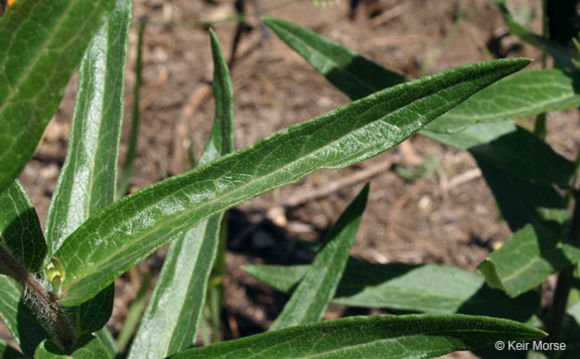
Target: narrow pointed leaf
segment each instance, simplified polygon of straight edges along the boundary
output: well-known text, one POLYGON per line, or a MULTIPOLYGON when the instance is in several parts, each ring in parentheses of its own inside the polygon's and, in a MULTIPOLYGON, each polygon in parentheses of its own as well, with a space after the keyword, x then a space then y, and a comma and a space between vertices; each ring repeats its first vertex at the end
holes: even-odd
POLYGON ((455 133, 475 123, 494 122, 566 109, 580 106, 580 74, 576 73, 571 74, 557 69, 544 69, 519 73, 501 80, 475 95, 424 128, 429 131, 444 133, 455 133))
POLYGON ((0 244, 7 250, 31 272, 35 272, 39 270, 44 260, 47 248, 44 236, 35 210, 25 190, 16 179, 7 189, 0 193, 0 244))
POLYGON ((384 90, 337 110, 279 132, 253 145, 183 175, 168 179, 115 203, 86 222, 66 240, 56 254, 62 263, 66 272, 61 303, 73 306, 92 297, 130 266, 142 259, 183 230, 210 216, 267 191, 293 182, 321 168, 338 169, 377 155, 393 147, 421 129, 424 125, 462 101, 473 93, 502 77, 525 66, 529 60, 510 59, 470 65, 384 90))
POLYGON ((53 343, 47 340, 42 343, 37 350, 34 357, 36 359, 110 359, 112 358, 104 344, 95 336, 88 334, 79 338, 71 354, 67 354, 63 352, 53 343))
POLYGON ((369 187, 368 183, 342 214, 330 232, 328 241, 325 245, 317 254, 312 264, 280 314, 268 330, 272 331, 298 325, 316 322, 321 319, 328 305, 334 296, 344 270, 350 250, 354 242, 366 204, 369 187))
POLYGON ((99 27, 105 14, 109 11, 114 2, 107 0, 86 1, 82 0, 20 0, 15 3, 14 7, 0 19, 0 135, 0 192, 7 188, 31 157, 45 128, 58 106, 69 78, 78 64, 88 43, 99 27))
POLYGON ((547 335, 542 331, 513 321, 462 315, 441 316, 435 315, 414 315, 402 316, 379 315, 368 317, 352 317, 331 321, 293 327, 245 338, 188 350, 171 358, 208 358, 212 357, 251 358, 328 358, 335 357, 350 358, 354 357, 363 358, 428 358, 442 355, 455 351, 472 349, 494 343, 499 340, 507 340, 521 341, 541 338, 547 335))
POLYGON ((0 340, 0 358, 5 359, 11 359, 22 358, 22 353, 13 348, 3 341, 0 340))
POLYGON ((15 339, 24 353, 28 357, 32 357, 36 348, 44 339, 48 338, 48 335, 31 311, 24 305, 22 291, 21 287, 11 278, 4 275, 0 275, 0 316, 10 332, 11 336, 15 339))
POLYGON ((506 4, 505 0, 493 0, 498 7, 511 33, 517 36, 522 40, 546 52, 551 55, 561 68, 569 70, 576 69, 571 61, 573 54, 568 48, 556 42, 530 32, 523 26, 514 20, 506 4))
POLYGON ((203 151, 198 162, 198 166, 203 166, 215 160, 224 155, 234 151, 234 124, 233 119, 234 115, 233 98, 233 87, 227 63, 225 59, 217 37, 213 31, 210 32, 214 70, 213 79, 213 92, 215 104, 215 113, 213 126, 211 130, 203 151))
POLYGON ((320 73, 324 75, 326 79, 354 100, 365 97, 374 92, 410 80, 403 76, 382 67, 337 43, 314 32, 299 26, 279 19, 265 17, 261 20, 276 33, 286 44, 303 57, 320 73))
MULTIPOLYGON (((92 215, 98 212, 113 202, 116 189, 118 153, 123 116, 124 72, 126 62, 128 42, 128 30, 132 17, 132 0, 115 1, 115 7, 89 44, 81 63, 78 89, 67 156, 59 177, 47 216, 46 233, 49 251, 47 261, 64 240, 69 235, 92 215)), ((97 297, 75 309, 74 320, 77 333, 92 333, 105 325, 112 313, 115 287, 111 286, 102 291, 97 297)))
POLYGON ((117 176, 118 153, 123 116, 124 70, 126 62, 128 41, 128 30, 132 17, 132 4, 130 0, 115 1, 115 8, 90 43, 80 64, 78 89, 67 156, 59 177, 47 216, 46 227, 46 235, 49 246, 49 257, 58 249, 63 240, 90 217, 112 203, 114 199, 117 176))
POLYGON ((489 285, 503 290, 512 298, 540 284, 552 274, 573 264, 580 260, 580 248, 562 241, 560 235, 542 225, 527 225, 520 230, 498 250, 490 254, 486 260, 479 265, 478 269, 484 274, 489 285))
MULTIPOLYGON (((203 221, 193 228, 181 234, 170 244, 161 273, 131 347, 129 358, 157 358, 166 357, 188 348, 195 343, 198 327, 205 301, 208 281, 216 255, 224 215, 222 212, 203 221)), ((234 150, 233 102, 233 89, 228 68, 216 35, 210 30, 212 49, 214 61, 214 77, 213 88, 216 107, 214 123, 204 150, 199 161, 199 165, 204 165, 234 150)))
MULTIPOLYGON (((377 264, 349 258, 347 265, 332 302, 336 304, 355 307, 383 308, 439 314, 451 314, 455 313, 491 316, 512 319, 525 323, 538 309, 540 297, 537 292, 529 292, 515 299, 510 298, 500 290, 488 288, 481 274, 467 271, 454 267, 434 264, 414 265, 397 263, 377 264)), ((308 270, 309 265, 289 266, 254 265, 242 267, 244 270, 259 280, 285 293, 291 293, 300 282, 308 270)))

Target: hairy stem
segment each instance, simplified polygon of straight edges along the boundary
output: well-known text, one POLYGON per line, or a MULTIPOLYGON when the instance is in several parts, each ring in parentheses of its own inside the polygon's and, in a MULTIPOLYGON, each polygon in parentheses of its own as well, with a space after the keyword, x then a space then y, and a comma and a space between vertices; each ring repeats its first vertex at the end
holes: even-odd
MULTIPOLYGON (((547 325, 547 331, 553 339, 559 339, 561 335, 562 324, 566 310, 567 302, 571 287, 572 279, 576 265, 575 264, 559 272, 554 298, 549 313, 547 325)), ((574 208, 567 239, 567 242, 576 245, 580 244, 580 192, 576 190, 574 193, 574 208)))
POLYGON ((24 291, 24 302, 32 311, 36 316, 55 342, 61 346, 65 351, 70 351, 76 340, 76 336, 64 312, 52 294, 46 291, 43 285, 17 260, 0 244, 0 269, 7 274, 15 279, 22 287, 24 291))

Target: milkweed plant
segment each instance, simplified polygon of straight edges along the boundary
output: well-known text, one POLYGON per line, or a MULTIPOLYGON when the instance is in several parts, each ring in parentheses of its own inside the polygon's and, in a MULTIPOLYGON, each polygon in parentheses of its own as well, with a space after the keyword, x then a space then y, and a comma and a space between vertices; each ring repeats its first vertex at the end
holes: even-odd
POLYGON ((557 67, 519 73, 531 60, 514 58, 471 64, 414 80, 389 71, 346 48, 311 31, 278 19, 264 17, 263 22, 330 82, 353 100, 350 104, 285 129, 240 150, 234 150, 233 86, 217 37, 209 31, 214 64, 213 87, 216 108, 213 126, 196 167, 127 196, 117 196, 117 168, 123 111, 124 76, 133 3, 129 0, 19 0, 0 18, 0 306, 0 316, 18 347, 0 341, 0 352, 4 358, 113 358, 121 355, 105 325, 112 313, 115 279, 165 244, 170 244, 164 264, 128 351, 128 358, 209 358, 213 357, 250 358, 346 357, 427 358, 461 350, 474 350, 480 355, 498 357, 498 343, 542 343, 551 345, 528 347, 539 355, 576 357, 578 350, 580 307, 576 264, 579 260, 580 208, 576 184, 578 165, 555 152, 538 134, 515 124, 512 119, 580 106, 577 71, 570 65, 576 54, 550 38, 530 33, 524 26, 514 21, 502 0, 497 2, 511 31, 554 57, 557 67), (514 236, 480 264, 478 273, 442 265, 375 264, 349 257, 371 188, 367 184, 343 211, 310 265, 284 267, 261 265, 243 267, 248 273, 291 297, 267 333, 199 347, 195 346, 211 274, 224 230, 224 210, 321 169, 339 169, 383 153, 417 133, 468 152, 475 158, 514 236), (49 121, 57 109, 71 75, 78 67, 79 79, 68 150, 42 231, 36 212, 17 177, 32 156, 49 121), (414 314, 358 316, 320 322, 330 302, 348 306, 389 309, 414 314), (541 285, 552 273, 558 275, 558 284, 548 311, 541 308, 541 285))

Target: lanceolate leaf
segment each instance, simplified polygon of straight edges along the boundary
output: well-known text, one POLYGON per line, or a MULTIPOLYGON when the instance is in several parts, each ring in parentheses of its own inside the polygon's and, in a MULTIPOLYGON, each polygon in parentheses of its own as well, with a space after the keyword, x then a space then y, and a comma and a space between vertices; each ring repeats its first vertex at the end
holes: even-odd
POLYGON ((203 166, 226 154, 230 153, 234 151, 234 124, 233 119, 234 115, 233 98, 233 86, 228 67, 220 46, 218 38, 213 31, 210 31, 212 54, 214 61, 213 88, 213 92, 215 104, 215 114, 213 126, 203 152, 198 162, 198 166, 203 166))
POLYGON ((514 20, 506 4, 505 0, 493 0, 499 8, 502 15, 511 33, 517 36, 524 41, 550 54, 560 66, 561 68, 571 70, 576 69, 571 61, 573 54, 568 48, 556 42, 530 32, 523 26, 514 20))
POLYGON ((123 113, 124 79, 128 40, 128 30, 132 16, 132 4, 130 0, 115 1, 115 9, 99 30, 89 45, 81 63, 78 90, 67 156, 59 178, 47 216, 46 227, 46 234, 49 245, 49 257, 56 251, 64 239, 90 217, 112 203, 114 199, 117 173, 118 152, 123 113))
POLYGON ((494 343, 499 340, 506 341, 510 340, 519 341, 530 340, 545 337, 545 333, 539 330, 513 321, 483 317, 475 317, 460 315, 445 316, 431 315, 412 315, 404 316, 378 315, 370 317, 352 317, 331 321, 299 326, 185 351, 171 358, 209 358, 213 357, 250 358, 326 358, 335 357, 350 358, 354 357, 363 358, 427 358, 434 357, 458 350, 467 350, 494 343))
MULTIPOLYGON (((170 245, 161 273, 132 345, 129 358, 162 358, 176 353, 194 344, 206 295, 208 279, 213 266, 222 227, 223 213, 211 216, 211 217, 177 237, 170 245)), ((207 164, 234 149, 233 104, 233 89, 227 65, 215 34, 210 31, 214 64, 214 95, 216 106, 216 114, 211 132, 199 162, 200 165, 207 164)))
MULTIPOLYGON (((448 314, 459 313, 507 318, 523 322, 529 319, 538 309, 540 296, 537 292, 529 292, 515 299, 509 297, 499 290, 489 288, 481 274, 467 271, 454 267, 434 264, 414 265, 397 263, 381 264, 369 263, 349 257, 347 265, 332 302, 340 305, 371 308, 384 308, 440 314, 448 314)), ((291 293, 300 282, 308 270, 309 265, 291 266, 253 265, 242 268, 256 278, 282 292, 291 293)))
POLYGON ((532 226, 528 224, 522 229, 515 233, 513 237, 499 249, 490 254, 486 260, 480 264, 478 268, 485 276, 490 286, 502 289, 510 296, 514 297, 540 284, 552 274, 575 263, 580 260, 580 248, 563 242, 558 234, 541 225, 532 226))
MULTIPOLYGON (((541 70, 517 74, 501 80, 478 93, 426 126, 425 130, 433 132, 448 133, 456 132, 476 123, 500 121, 516 117, 573 107, 580 105, 580 97, 577 93, 577 83, 580 77, 573 78, 560 70, 541 70)), ((328 79, 338 88, 352 98, 357 98, 405 80, 401 77, 387 77, 392 73, 374 64, 370 69, 362 69, 358 66, 349 67, 359 61, 368 61, 344 47, 310 31, 293 24, 277 19, 265 18, 264 22, 270 27, 291 47, 307 60, 314 68, 328 79)), ((566 186, 575 166, 562 157, 555 154, 550 147, 536 137, 522 130, 495 143, 474 149, 497 166, 511 171, 514 175, 535 181, 561 184, 566 186), (552 169, 546 171, 546 164, 552 169)))
POLYGON ((450 133, 457 132, 475 123, 492 122, 505 120, 576 107, 580 106, 580 95, 579 91, 580 75, 576 73, 571 74, 555 69, 545 69, 519 73, 501 80, 475 95, 440 118, 426 126, 425 129, 433 132, 450 133))
POLYGON ((10 332, 11 336, 17 341, 24 354, 28 357, 32 357, 36 348, 44 339, 48 338, 48 335, 32 313, 23 302, 22 289, 12 278, 4 275, 0 275, 0 316, 10 332))
POLYGON ((71 354, 64 353, 53 343, 47 340, 42 343, 37 350, 34 357, 36 359, 110 359, 111 357, 105 345, 97 338, 92 335, 88 334, 80 338, 75 345, 71 354))
MULTIPOLYGON (((422 134, 427 130, 432 132, 449 133, 456 132, 476 123, 506 120, 521 116, 527 116, 579 106, 578 84, 580 77, 576 74, 572 75, 556 69, 545 69, 520 73, 501 80, 478 93, 426 126, 422 134)), ((265 18, 262 20, 288 45, 312 65, 314 69, 326 77, 333 85, 353 99, 361 98, 381 89, 409 80, 402 76, 379 66, 345 47, 311 31, 279 19, 265 18)))
POLYGON ((365 97, 374 92, 410 80, 403 76, 382 67, 337 43, 312 31, 279 19, 265 17, 261 20, 295 51, 307 60, 316 70, 322 74, 334 85, 354 100, 365 97))
POLYGON ((509 59, 470 65, 384 90, 342 108, 277 133, 253 145, 186 174, 168 179, 115 203, 86 222, 66 240, 56 254, 63 264, 65 271, 63 304, 74 305, 90 298, 125 270, 171 239, 176 234, 210 216, 257 195, 297 180, 321 168, 338 169, 374 156, 393 147, 421 129, 424 125, 462 101, 470 95, 498 79, 525 66, 529 60, 509 59))
POLYGON ((354 242, 366 204, 369 186, 367 184, 351 204, 346 209, 330 232, 328 241, 325 245, 317 254, 313 262, 281 313, 268 330, 272 331, 301 324, 313 323, 320 320, 333 297, 344 270, 350 250, 354 242))
POLYGON ((109 0, 96 0, 92 1, 78 0, 20 0, 0 20, 0 149, 0 192, 8 187, 32 155, 47 124, 57 108, 69 78, 79 62, 88 43, 100 25, 103 17, 111 8, 114 2, 109 0))
MULTIPOLYGON (((81 63, 78 90, 67 156, 59 178, 47 216, 46 233, 49 250, 47 261, 58 248, 65 238, 90 217, 113 202, 116 189, 118 152, 123 114, 124 78, 128 41, 128 30, 132 17, 132 0, 115 1, 115 7, 105 21, 88 46, 81 63)), ((104 326, 112 313, 115 287, 111 286, 101 292, 97 297, 74 310, 74 321, 77 333, 91 333, 104 326)))
POLYGON ((14 180, 12 184, 0 194, 0 244, 25 266, 31 272, 39 271, 42 264, 47 250, 45 241, 36 212, 24 189, 18 181, 14 180))

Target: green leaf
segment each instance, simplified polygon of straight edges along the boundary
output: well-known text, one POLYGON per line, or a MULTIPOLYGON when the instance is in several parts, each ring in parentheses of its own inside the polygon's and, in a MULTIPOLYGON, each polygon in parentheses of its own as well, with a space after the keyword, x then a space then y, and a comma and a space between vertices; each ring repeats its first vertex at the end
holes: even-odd
POLYGON ((77 334, 84 333, 92 333, 104 327, 108 321, 112 314, 115 295, 115 290, 114 285, 110 285, 101 291, 91 300, 83 303, 75 309, 75 312, 74 316, 77 334))
POLYGON ((3 341, 0 340, 0 358, 5 359, 11 359, 22 358, 22 353, 13 348, 3 341))
MULTIPOLYGON (((194 344, 206 296, 208 281, 216 255, 224 215, 223 212, 213 216, 180 235, 170 245, 159 278, 131 347, 129 358, 159 358, 169 356, 185 349, 194 344)), ((228 68, 216 35, 210 31, 214 68, 214 77, 213 88, 216 107, 214 123, 204 150, 199 161, 199 166, 208 163, 234 150, 233 97, 233 88, 228 68)))
POLYGON ((316 322, 321 319, 328 305, 334 296, 347 262, 349 252, 354 242, 367 201, 369 188, 368 183, 353 201, 341 215, 334 227, 330 231, 327 243, 317 254, 313 262, 281 313, 268 330, 272 331, 297 325, 316 322))
POLYGON ((558 234, 544 226, 528 224, 522 229, 515 233, 511 239, 504 243, 502 247, 490 254, 486 260, 479 265, 478 269, 484 274, 489 285, 503 290, 512 298, 540 284, 552 274, 573 264, 580 260, 580 248, 563 242, 558 234))
POLYGON ((112 358, 104 344, 97 338, 89 334, 80 337, 71 353, 66 353, 62 352, 57 345, 50 341, 46 340, 40 345, 35 354, 35 359, 108 359, 112 358))
POLYGON ((489 142, 468 148, 470 152, 475 156, 516 177, 538 185, 549 185, 556 184, 563 188, 567 188, 575 170, 575 164, 558 154, 545 142, 536 136, 520 127, 516 127, 516 131, 505 134, 489 142))
POLYGON ((533 184, 528 181, 517 178, 489 164, 484 160, 475 155, 477 162, 488 185, 492 191, 497 202, 502 215, 510 227, 512 231, 516 232, 527 224, 539 224, 546 221, 552 221, 563 224, 571 218, 571 213, 563 197, 554 187, 548 186, 542 186, 533 184))
POLYGON ((573 54, 567 47, 543 37, 530 32, 523 26, 514 20, 506 4, 505 0, 493 0, 498 7, 510 32, 517 36, 522 40, 550 54, 559 65, 562 68, 571 70, 576 69, 571 61, 573 54))
POLYGON ((0 193, 10 185, 33 154, 45 128, 58 106, 69 78, 78 64, 88 43, 98 29, 104 16, 112 6, 114 2, 107 0, 86 1, 82 0, 18 0, 10 11, 0 19, 0 104, 0 149, 0 193))
MULTIPOLYGON (((485 283, 484 277, 480 274, 449 266, 435 264, 415 265, 398 263, 378 264, 362 261, 351 257, 348 261, 347 265, 332 302, 336 304, 355 307, 384 308, 440 314, 450 314, 457 313, 507 318, 519 321, 526 321, 538 309, 540 297, 537 292, 529 292, 515 299, 509 297, 499 290, 489 288, 485 283)), ((285 293, 291 293, 308 271, 309 265, 287 266, 254 265, 242 267, 244 270, 259 280, 285 293)))
POLYGON ((576 73, 571 74, 557 69, 542 69, 544 70, 527 71, 507 77, 483 90, 425 127, 428 131, 444 133, 454 133, 476 123, 493 122, 571 108, 580 106, 580 96, 579 92, 580 74, 576 73))
POLYGON ((58 249, 62 241, 90 217, 112 203, 115 195, 118 155, 122 121, 123 117, 124 71, 126 62, 128 41, 128 30, 132 17, 132 4, 130 0, 115 1, 115 8, 110 17, 105 21, 88 46, 80 65, 78 89, 67 156, 59 177, 46 220, 46 235, 49 246, 48 258, 58 249))
POLYGON ((324 75, 326 79, 354 100, 365 97, 374 92, 410 80, 405 77, 382 67, 337 43, 312 31, 279 19, 265 17, 261 20, 276 33, 286 44, 303 57, 320 73, 324 75))
POLYGON ((31 272, 39 271, 44 259, 47 249, 43 233, 35 210, 25 190, 17 180, 15 180, 7 189, 0 193, 0 244, 7 250, 31 272))
POLYGON ((21 287, 11 278, 4 275, 0 275, 0 316, 10 332, 11 336, 15 339, 24 353, 28 357, 32 357, 36 348, 45 339, 49 336, 38 321, 33 314, 24 303, 21 287))
MULTIPOLYGON (((123 118, 124 70, 126 62, 128 42, 128 31, 132 16, 132 2, 128 0, 115 1, 115 7, 89 44, 80 65, 80 76, 67 156, 59 177, 46 220, 46 234, 49 250, 47 260, 57 250, 66 237, 90 217, 112 203, 115 197, 119 143, 123 118)), ((109 286, 91 301, 82 304, 71 313, 77 334, 95 332, 105 325, 112 313, 114 297, 114 286, 109 286)))
POLYGON ((185 351, 171 358, 207 358, 214 357, 251 358, 308 358, 312 357, 323 358, 338 357, 349 358, 353 357, 368 358, 374 357, 387 358, 429 358, 460 350, 467 350, 494 343, 499 340, 525 341, 545 337, 546 333, 534 328, 509 320, 460 315, 408 315, 404 316, 379 315, 368 317, 353 317, 289 328, 185 351))
POLYGON ((211 43, 214 69, 213 80, 213 92, 215 104, 215 110, 214 123, 203 151, 198 162, 198 166, 203 166, 215 160, 224 155, 234 151, 234 124, 233 87, 228 66, 223 54, 217 37, 214 32, 210 30, 211 43))
POLYGON ((165 180, 115 203, 86 222, 66 240, 56 254, 64 266, 66 276, 63 283, 64 294, 61 303, 65 305, 76 305, 92 297, 124 271, 181 232, 210 216, 262 193, 295 181, 321 168, 338 169, 377 155, 393 147, 421 129, 424 125, 462 101, 470 95, 498 79, 525 66, 529 60, 509 59, 469 65, 416 81, 395 86, 309 121, 290 127, 235 153, 186 174, 165 180))

